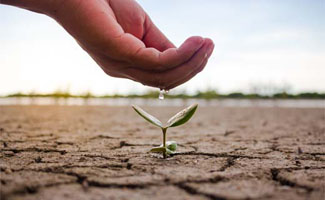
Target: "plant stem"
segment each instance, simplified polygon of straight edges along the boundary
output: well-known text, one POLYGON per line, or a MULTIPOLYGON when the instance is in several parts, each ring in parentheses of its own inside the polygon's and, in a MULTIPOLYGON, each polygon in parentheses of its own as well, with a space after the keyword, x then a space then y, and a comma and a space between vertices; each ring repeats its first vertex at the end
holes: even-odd
MULTIPOLYGON (((162 129, 163 133, 163 147, 166 148, 166 136, 167 128, 164 128, 162 129)), ((163 154, 164 160, 167 156, 167 154, 165 151, 163 154)))

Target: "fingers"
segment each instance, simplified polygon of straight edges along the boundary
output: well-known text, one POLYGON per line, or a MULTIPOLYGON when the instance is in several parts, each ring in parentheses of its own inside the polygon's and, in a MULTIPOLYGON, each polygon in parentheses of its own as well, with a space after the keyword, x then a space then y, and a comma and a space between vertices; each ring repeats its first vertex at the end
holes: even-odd
POLYGON ((204 38, 197 36, 193 36, 186 40, 178 49, 173 48, 165 51, 161 54, 160 58, 163 65, 167 68, 169 67, 167 66, 177 66, 186 62, 201 48, 204 42, 204 38))
POLYGON ((190 80, 191 79, 200 72, 202 71, 208 62, 208 58, 206 58, 197 70, 194 71, 190 74, 181 80, 178 81, 166 87, 166 90, 170 90, 190 80))
POLYGON ((148 15, 146 15, 145 26, 145 34, 142 40, 145 43, 146 47, 151 47, 156 49, 162 52, 170 48, 175 48, 174 44, 168 40, 168 38, 157 28, 148 15))
POLYGON ((188 39, 178 48, 172 48, 168 49, 161 53, 157 50, 153 48, 139 47, 141 48, 136 49, 132 56, 131 60, 138 69, 159 72, 163 72, 175 68, 175 67, 187 62, 202 46, 204 42, 203 37, 195 36, 188 39))
POLYGON ((120 0, 118 1, 108 1, 111 8, 117 21, 124 32, 120 34, 116 37, 112 37, 108 42, 107 48, 104 53, 117 60, 129 62, 131 65, 135 66, 139 69, 160 72, 166 71, 187 62, 202 46, 203 42, 203 38, 198 36, 189 38, 177 49, 168 39, 154 24, 150 18, 137 3, 131 0, 120 0))
POLYGON ((165 89, 171 89, 181 84, 186 82, 192 78, 198 73, 203 70, 203 69, 206 64, 208 59, 212 53, 214 48, 214 45, 211 39, 205 39, 205 42, 203 47, 194 55, 192 59, 179 68, 182 68, 177 72, 173 72, 176 74, 173 76, 180 76, 177 80, 176 77, 171 81, 170 82, 165 84, 165 89))
POLYGON ((208 51, 204 59, 199 68, 183 78, 183 79, 176 81, 173 83, 167 86, 166 89, 169 90, 178 86, 188 81, 203 70, 208 62, 209 59, 212 54, 214 48, 214 44, 212 43, 213 44, 208 47, 208 51))
POLYGON ((188 80, 198 73, 202 67, 202 66, 207 59, 207 55, 211 55, 214 46, 212 41, 209 39, 205 39, 202 46, 189 61, 174 68, 167 71, 161 72, 152 72, 145 70, 140 70, 136 68, 130 68, 126 69, 125 73, 130 79, 135 80, 149 86, 158 87, 164 89, 168 89, 176 86, 188 80))
POLYGON ((208 62, 208 57, 209 59, 208 55, 207 58, 205 58, 203 62, 198 69, 194 71, 187 76, 180 80, 174 83, 167 86, 166 89, 167 90, 169 90, 174 88, 188 81, 203 70, 208 62))

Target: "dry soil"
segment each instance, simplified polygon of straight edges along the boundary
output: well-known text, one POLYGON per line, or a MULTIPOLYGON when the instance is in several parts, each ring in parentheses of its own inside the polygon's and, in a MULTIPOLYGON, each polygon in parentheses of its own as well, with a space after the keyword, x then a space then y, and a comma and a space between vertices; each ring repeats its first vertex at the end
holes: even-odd
MULTIPOLYGON (((177 154, 166 159, 159 155, 147 153, 150 148, 161 143, 162 135, 160 130, 142 119, 129 107, 53 106, 1 106, 0 111, 0 170, 0 191, 2 200, 73 199, 77 200, 90 199, 98 200, 103 199, 212 199, 220 200, 225 199, 312 199, 325 200, 325 126, 324 109, 262 108, 229 108, 209 107, 199 108, 191 121, 181 127, 171 128, 168 132, 168 139, 179 142, 177 154)), ((164 121, 182 108, 176 107, 145 107, 146 110, 164 121)))

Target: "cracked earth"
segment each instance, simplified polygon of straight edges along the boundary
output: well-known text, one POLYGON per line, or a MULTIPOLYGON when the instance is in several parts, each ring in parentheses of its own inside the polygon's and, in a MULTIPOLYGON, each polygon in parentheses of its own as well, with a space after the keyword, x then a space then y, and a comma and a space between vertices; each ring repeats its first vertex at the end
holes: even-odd
MULTIPOLYGON (((0 191, 2 200, 71 199, 81 200, 86 199, 207 199, 219 200, 236 199, 325 199, 325 114, 324 109, 262 108, 238 108, 200 107, 190 122, 180 127, 168 129, 167 138, 179 142, 178 153, 164 160, 161 156, 147 153, 151 147, 160 145, 162 138, 161 131, 138 116, 130 107, 44 106, 1 106, 0 111, 0 191)), ((174 107, 145 107, 146 110, 164 121, 181 109, 174 107)))

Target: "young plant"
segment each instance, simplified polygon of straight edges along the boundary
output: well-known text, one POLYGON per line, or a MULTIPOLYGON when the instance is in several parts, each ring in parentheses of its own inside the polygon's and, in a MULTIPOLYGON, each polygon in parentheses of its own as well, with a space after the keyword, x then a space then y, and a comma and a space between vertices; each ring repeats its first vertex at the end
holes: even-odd
POLYGON ((133 108, 139 115, 152 124, 159 127, 162 130, 163 134, 163 143, 161 146, 157 147, 151 149, 150 152, 155 153, 162 153, 164 158, 168 157, 166 156, 176 152, 177 144, 175 141, 166 141, 166 137, 167 129, 171 127, 174 127, 179 126, 186 123, 192 117, 196 110, 198 106, 198 104, 194 104, 179 112, 168 120, 166 125, 163 125, 161 121, 160 121, 156 118, 148 113, 138 106, 134 105, 132 106, 133 108))

